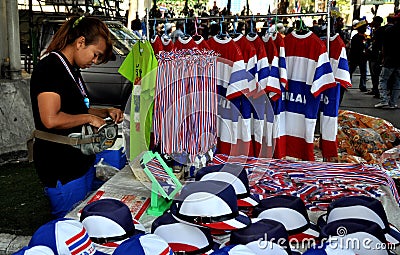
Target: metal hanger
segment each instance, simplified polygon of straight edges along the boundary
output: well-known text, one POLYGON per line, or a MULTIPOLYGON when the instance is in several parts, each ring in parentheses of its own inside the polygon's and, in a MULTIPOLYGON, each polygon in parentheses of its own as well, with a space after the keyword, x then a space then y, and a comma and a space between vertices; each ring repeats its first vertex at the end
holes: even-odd
POLYGON ((254 14, 250 21, 250 33, 249 31, 248 36, 253 37, 255 37, 257 35, 254 30, 254 24, 253 26, 254 18, 254 14))
POLYGON ((239 32, 237 32, 236 28, 236 24, 238 21, 238 17, 236 14, 235 17, 234 21, 232 25, 233 25, 233 32, 229 34, 231 38, 235 38, 241 35, 241 33, 239 32))
POLYGON ((218 39, 222 39, 223 40, 227 38, 228 37, 230 36, 228 34, 223 32, 223 27, 224 17, 222 14, 220 22, 220 31, 218 35, 217 36, 218 39))

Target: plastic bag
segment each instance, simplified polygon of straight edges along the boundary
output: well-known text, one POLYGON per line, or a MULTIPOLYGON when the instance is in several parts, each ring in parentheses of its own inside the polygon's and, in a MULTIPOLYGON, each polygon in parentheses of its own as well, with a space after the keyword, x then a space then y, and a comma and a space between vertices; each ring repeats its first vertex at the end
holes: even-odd
POLYGON ((96 177, 101 180, 103 181, 107 181, 116 174, 119 170, 119 169, 111 165, 104 161, 104 158, 101 158, 97 164, 95 165, 96 171, 96 177))

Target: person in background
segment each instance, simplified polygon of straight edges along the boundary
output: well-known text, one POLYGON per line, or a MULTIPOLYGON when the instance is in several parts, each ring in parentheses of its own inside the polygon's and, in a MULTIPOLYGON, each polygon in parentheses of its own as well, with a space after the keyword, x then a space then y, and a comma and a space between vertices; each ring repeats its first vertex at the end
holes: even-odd
POLYGON ((141 21, 140 21, 138 12, 136 12, 136 17, 135 19, 131 21, 131 28, 133 32, 137 37, 138 35, 138 38, 142 38, 143 37, 140 31, 142 28, 142 26, 141 21))
POLYGON ((162 29, 163 35, 165 35, 170 36, 172 31, 172 24, 170 23, 166 23, 162 29))
POLYGON ((379 16, 375 16, 370 24, 371 32, 371 38, 368 46, 367 55, 372 84, 372 89, 365 94, 372 95, 376 98, 379 98, 379 77, 382 67, 382 52, 383 35, 385 28, 381 26, 382 21, 383 23, 383 18, 379 16))
MULTIPOLYGON (((120 109, 112 108, 95 108, 91 106, 85 85, 79 70, 90 67, 91 65, 106 62, 112 57, 112 43, 110 39, 110 33, 106 25, 100 20, 95 17, 81 17, 73 17, 66 21, 55 34, 46 51, 47 56, 41 59, 35 67, 32 74, 30 84, 30 94, 34 122, 36 130, 59 135, 67 136, 72 133, 81 133, 83 125, 90 125, 96 129, 106 124, 105 117, 111 117, 116 124, 123 121, 123 113, 120 109)), ((95 169, 93 165, 95 160, 95 155, 84 155, 81 150, 70 145, 36 138, 33 147, 33 160, 38 176, 45 188, 45 192, 49 199, 52 211, 52 215, 56 218, 64 217, 76 204, 84 199, 92 190, 92 186, 95 176, 95 169)))
POLYGON ((350 42, 350 35, 347 31, 342 28, 344 28, 344 24, 343 19, 342 17, 337 17, 334 23, 334 29, 336 34, 337 32, 347 47, 350 42))
POLYGON ((309 29, 318 36, 322 35, 321 34, 321 27, 318 23, 317 20, 313 20, 312 27, 309 29))
POLYGON ((397 102, 399 98, 400 94, 400 49, 399 45, 400 39, 400 13, 393 15, 394 25, 387 27, 384 32, 383 39, 383 45, 382 49, 383 59, 383 65, 379 80, 379 84, 380 102, 374 106, 377 108, 394 109, 398 108, 397 102), (388 88, 388 82, 389 78, 393 79, 393 86, 390 94, 388 88))
POLYGON ((357 67, 359 67, 360 75, 360 79, 359 88, 361 92, 367 92, 366 83, 367 66, 366 47, 366 36, 365 34, 368 24, 365 20, 361 20, 353 27, 358 32, 351 39, 349 55, 349 69, 351 78, 357 67))
POLYGON ((176 41, 178 37, 184 37, 184 32, 183 34, 184 26, 183 22, 178 21, 176 24, 176 28, 171 34, 171 38, 174 43, 176 41))

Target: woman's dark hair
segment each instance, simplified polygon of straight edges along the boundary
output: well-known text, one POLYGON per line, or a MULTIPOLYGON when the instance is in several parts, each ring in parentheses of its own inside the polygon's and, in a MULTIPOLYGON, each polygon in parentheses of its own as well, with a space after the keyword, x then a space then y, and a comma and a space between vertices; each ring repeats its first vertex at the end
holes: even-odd
POLYGON ((73 43, 73 42, 82 35, 85 39, 85 44, 90 45, 94 44, 98 41, 100 37, 104 38, 106 42, 106 49, 103 56, 101 57, 100 62, 102 63, 106 62, 111 59, 112 55, 112 42, 110 38, 110 32, 106 24, 97 18, 91 17, 85 17, 73 17, 66 21, 57 31, 54 35, 52 40, 46 50, 45 54, 54 51, 59 51, 63 49, 68 45, 73 43))

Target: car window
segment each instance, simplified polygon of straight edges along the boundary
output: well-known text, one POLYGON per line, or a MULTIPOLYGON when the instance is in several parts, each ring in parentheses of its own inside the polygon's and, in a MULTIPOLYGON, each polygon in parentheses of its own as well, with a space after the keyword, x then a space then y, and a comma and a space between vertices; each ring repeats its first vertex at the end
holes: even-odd
POLYGON ((112 39, 114 43, 114 50, 116 50, 119 55, 121 55, 126 56, 131 50, 136 41, 139 39, 132 31, 125 27, 119 24, 115 23, 107 23, 107 25, 110 31, 112 39))

